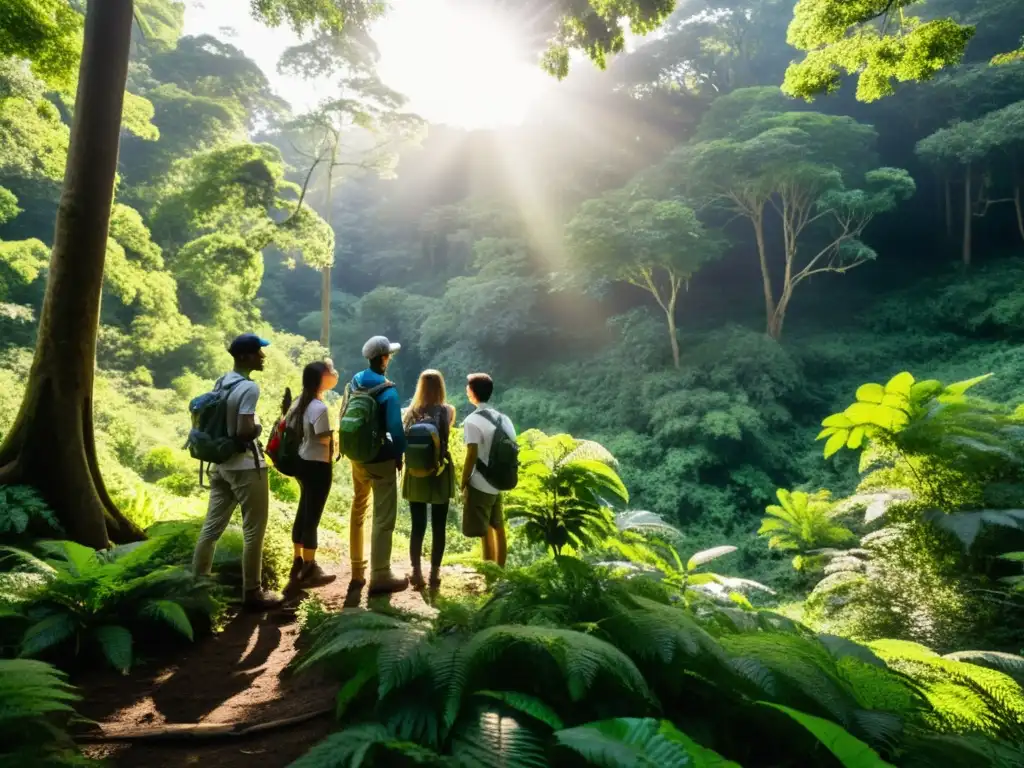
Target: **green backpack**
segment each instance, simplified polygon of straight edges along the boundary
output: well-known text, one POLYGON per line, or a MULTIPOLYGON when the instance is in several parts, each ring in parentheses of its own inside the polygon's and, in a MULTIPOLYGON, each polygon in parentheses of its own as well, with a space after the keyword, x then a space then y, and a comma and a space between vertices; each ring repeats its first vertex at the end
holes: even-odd
POLYGON ((212 464, 221 464, 243 451, 244 447, 236 438, 228 434, 227 425, 227 404, 230 393, 239 384, 248 380, 240 379, 227 386, 219 386, 220 380, 214 390, 194 398, 189 404, 192 425, 185 445, 193 459, 200 460, 200 486, 203 478, 203 463, 212 464))
POLYGON ((384 383, 369 389, 354 388, 350 383, 346 388, 342 407, 339 431, 339 448, 341 455, 356 463, 367 463, 372 461, 378 454, 385 441, 385 431, 382 423, 380 407, 376 397, 383 391, 395 385, 387 379, 384 383))
POLYGON ((519 446, 516 440, 509 435, 503 427, 501 414, 488 408, 475 412, 496 427, 491 444, 486 465, 478 458, 475 467, 487 482, 499 491, 511 491, 518 485, 519 458, 519 446))

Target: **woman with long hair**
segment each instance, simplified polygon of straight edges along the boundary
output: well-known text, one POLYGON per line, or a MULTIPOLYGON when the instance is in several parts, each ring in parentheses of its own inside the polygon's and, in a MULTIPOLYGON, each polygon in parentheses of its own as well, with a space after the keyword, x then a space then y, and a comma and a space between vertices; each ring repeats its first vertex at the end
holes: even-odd
POLYGON ((302 372, 302 393, 294 404, 290 404, 290 392, 286 392, 283 407, 289 426, 301 426, 302 438, 298 453, 298 464, 295 475, 301 490, 298 508, 292 530, 294 556, 288 587, 311 588, 328 584, 336 580, 336 575, 326 573, 315 560, 318 528, 332 484, 333 433, 331 429, 327 407, 323 400, 324 393, 337 386, 339 378, 331 359, 309 363, 302 372))
POLYGON ((440 569, 445 546, 445 532, 450 500, 455 496, 455 478, 448 447, 448 437, 456 416, 454 407, 446 403, 446 390, 443 376, 439 371, 431 369, 422 371, 410 406, 402 417, 408 441, 402 489, 402 495, 409 503, 412 525, 410 540, 410 556, 413 572, 410 580, 414 588, 421 589, 425 586, 421 565, 422 553, 427 523, 427 505, 431 506, 431 568, 429 578, 430 589, 436 591, 440 585, 440 569))

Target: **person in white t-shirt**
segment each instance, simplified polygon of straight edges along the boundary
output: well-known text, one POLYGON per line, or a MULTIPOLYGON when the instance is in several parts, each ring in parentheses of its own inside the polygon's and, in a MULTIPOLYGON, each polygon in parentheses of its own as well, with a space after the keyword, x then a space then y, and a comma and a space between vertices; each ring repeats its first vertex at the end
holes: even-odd
POLYGON ((216 466, 210 473, 210 492, 206 519, 197 541, 193 559, 193 569, 197 576, 210 576, 217 542, 227 527, 235 508, 241 507, 243 539, 242 576, 245 609, 258 611, 276 608, 282 604, 281 595, 261 589, 262 549, 269 513, 269 485, 265 459, 259 440, 261 426, 256 411, 261 389, 250 378, 251 372, 263 370, 265 358, 263 350, 270 343, 253 334, 244 334, 234 339, 228 350, 234 360, 234 369, 217 381, 215 388, 231 387, 226 406, 227 434, 237 439, 238 452, 228 460, 216 466))
POLYGON ((478 537, 482 539, 483 558, 504 567, 507 553, 507 542, 500 491, 490 484, 476 468, 477 462, 487 465, 493 438, 499 426, 512 438, 516 437, 514 426, 508 418, 488 405, 494 388, 493 381, 487 373, 473 373, 467 379, 467 397, 477 409, 464 420, 464 440, 466 447, 466 459, 463 469, 461 486, 463 494, 463 533, 468 537, 478 537))
POLYGON ((334 581, 337 575, 326 573, 315 560, 318 543, 318 528, 333 480, 333 434, 326 405, 323 400, 324 394, 338 384, 339 376, 330 360, 309 363, 303 371, 301 396, 290 408, 285 404, 286 418, 292 425, 301 422, 303 436, 298 452, 298 464, 295 476, 300 486, 301 494, 292 532, 294 555, 287 591, 296 588, 312 588, 326 585, 334 581))

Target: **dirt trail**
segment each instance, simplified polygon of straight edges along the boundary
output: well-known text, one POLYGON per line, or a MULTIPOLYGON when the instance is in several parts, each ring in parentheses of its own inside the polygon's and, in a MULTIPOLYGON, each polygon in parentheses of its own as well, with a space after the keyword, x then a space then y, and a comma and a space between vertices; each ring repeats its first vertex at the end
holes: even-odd
MULTIPOLYGON (((81 715, 97 723, 106 734, 177 724, 254 724, 300 716, 331 707, 338 685, 312 674, 296 678, 284 672, 295 655, 299 631, 293 614, 284 613, 240 614, 232 618, 222 633, 198 641, 170 663, 139 664, 127 678, 101 672, 85 675, 75 681, 82 689, 81 715)), ((167 768, 196 765, 206 768, 249 768, 255 758, 265 768, 286 766, 333 729, 333 718, 327 714, 299 724, 249 736, 212 739, 87 743, 82 746, 88 756, 107 759, 115 768, 167 768)), ((330 610, 340 610, 348 604, 349 566, 332 565, 329 569, 338 574, 336 582, 315 591, 330 610)), ((432 612, 423 595, 411 590, 386 598, 374 598, 369 607, 389 602, 392 606, 423 613, 432 612)), ((361 593, 361 606, 367 607, 366 589, 361 593)))

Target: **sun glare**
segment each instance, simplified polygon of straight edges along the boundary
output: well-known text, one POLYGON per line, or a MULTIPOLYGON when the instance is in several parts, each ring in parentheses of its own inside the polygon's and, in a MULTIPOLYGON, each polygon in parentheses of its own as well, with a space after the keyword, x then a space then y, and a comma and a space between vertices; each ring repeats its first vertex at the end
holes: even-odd
POLYGON ((446 0, 400 0, 393 4, 391 13, 373 32, 381 53, 379 71, 384 81, 410 98, 410 108, 431 120, 471 129, 513 125, 522 122, 530 106, 547 84, 547 78, 497 16, 484 10, 467 9, 469 2, 457 7, 446 0))

